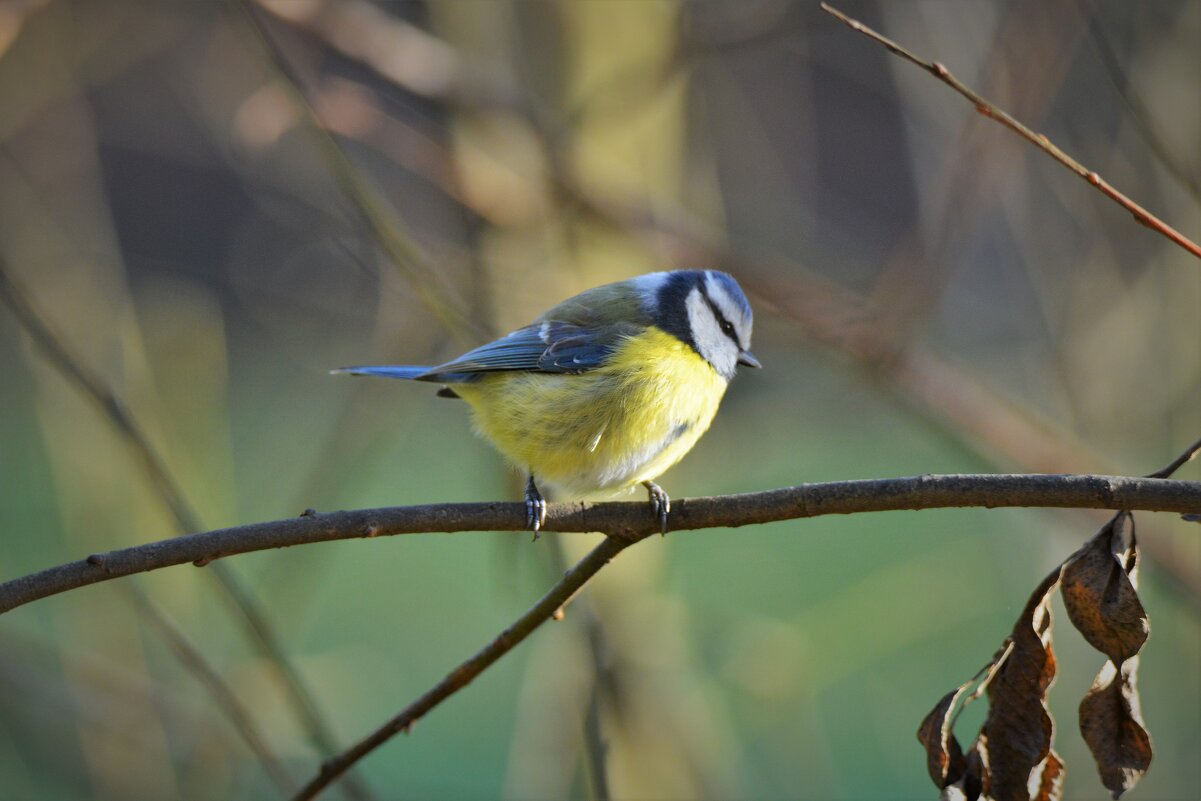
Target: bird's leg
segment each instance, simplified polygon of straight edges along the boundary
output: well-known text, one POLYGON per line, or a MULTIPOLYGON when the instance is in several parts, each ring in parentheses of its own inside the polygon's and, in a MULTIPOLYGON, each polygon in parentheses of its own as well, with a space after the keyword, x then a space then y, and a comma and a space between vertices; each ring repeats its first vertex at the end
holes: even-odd
POLYGON ((537 488, 532 473, 528 479, 524 494, 527 518, 527 527, 533 531, 535 541, 538 537, 538 533, 545 521, 547 511, 546 502, 537 488))
POLYGON ((670 510, 670 499, 666 492, 654 482, 649 480, 641 482, 648 491, 649 498, 653 513, 658 519, 662 536, 668 532, 668 517, 670 510))

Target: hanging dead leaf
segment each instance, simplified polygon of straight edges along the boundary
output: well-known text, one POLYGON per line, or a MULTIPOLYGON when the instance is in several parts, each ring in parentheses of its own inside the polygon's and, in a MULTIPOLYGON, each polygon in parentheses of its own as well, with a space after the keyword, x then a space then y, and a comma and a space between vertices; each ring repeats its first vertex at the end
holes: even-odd
POLYGON ((1051 644, 1051 596, 1059 585, 1061 569, 1056 567, 1037 587, 1015 625, 1012 636, 1012 649, 989 685, 990 710, 977 741, 983 764, 981 776, 983 795, 998 801, 1028 801, 1033 797, 1045 801, 1056 801, 1061 795, 1062 763, 1051 749, 1054 725, 1045 703, 1046 693, 1055 678, 1056 664, 1051 644), (1031 786, 1032 775, 1039 779, 1031 786))
POLYGON ((1129 512, 1123 511, 1116 515, 1068 561, 1063 571, 1062 594, 1069 618, 1089 643, 1105 654, 1117 665, 1138 653, 1149 634, 1149 624, 1135 588, 1137 561, 1137 549, 1134 538, 1134 522, 1129 512))
POLYGON ((965 758, 952 729, 960 711, 983 694, 1012 650, 1012 642, 1008 638, 988 662, 970 679, 943 697, 920 724, 917 735, 927 752, 927 767, 932 780, 941 789, 951 791, 951 797, 957 797, 955 788, 965 792, 974 787, 973 800, 979 792, 980 758, 974 747, 965 758), (954 711, 959 700, 974 683, 976 688, 966 698, 958 711, 954 711), (968 781, 964 781, 965 772, 972 774, 968 781))
POLYGON ((1080 705, 1080 727, 1097 763, 1101 779, 1116 799, 1135 784, 1148 769, 1152 756, 1151 742, 1143 724, 1137 688, 1137 655, 1149 634, 1149 622, 1137 594, 1138 551, 1132 514, 1124 511, 1115 515, 1097 534, 1038 585, 1017 620, 1010 638, 982 673, 987 673, 964 703, 969 703, 986 689, 991 709, 970 749, 964 755, 953 731, 956 705, 971 681, 944 696, 922 722, 917 735, 927 752, 927 768, 944 801, 1059 801, 1063 793, 1064 763, 1052 747, 1055 724, 1046 706, 1046 695, 1056 676, 1056 662, 1052 645, 1051 596, 1061 588, 1070 619, 1092 645, 1110 658, 1080 705))
POLYGON ((1102 781, 1116 799, 1136 784, 1148 768, 1152 759, 1152 746, 1143 722, 1137 687, 1138 656, 1134 656, 1123 663, 1120 671, 1111 660, 1106 663, 1082 701, 1079 710, 1081 732, 1095 758, 1102 781))
POLYGON ((943 789, 939 796, 939 801, 977 801, 978 795, 968 796, 960 784, 956 783, 943 789))
POLYGON ((940 794, 939 801, 977 801, 981 795, 982 783, 981 779, 983 768, 981 757, 976 744, 964 758, 965 768, 963 774, 952 784, 948 784, 940 794))
POLYGON ((1063 789, 1064 764, 1053 748, 1040 765, 1032 772, 1029 786, 1035 788, 1030 797, 1030 801, 1055 801, 1062 797, 1063 789))
POLYGON ((1142 721, 1137 685, 1138 654, 1149 635, 1149 621, 1136 592, 1138 555, 1133 516, 1124 510, 1116 515, 1065 565, 1062 590, 1069 618, 1090 644, 1110 657, 1079 706, 1080 730, 1094 756, 1102 782, 1116 798, 1136 784, 1148 768, 1152 757, 1151 741, 1142 721))
POLYGON ((917 736, 927 753, 927 768, 932 781, 941 789, 958 780, 966 767, 963 753, 959 744, 950 729, 952 717, 951 712, 959 698, 973 682, 969 681, 944 696, 925 718, 919 727, 917 736))

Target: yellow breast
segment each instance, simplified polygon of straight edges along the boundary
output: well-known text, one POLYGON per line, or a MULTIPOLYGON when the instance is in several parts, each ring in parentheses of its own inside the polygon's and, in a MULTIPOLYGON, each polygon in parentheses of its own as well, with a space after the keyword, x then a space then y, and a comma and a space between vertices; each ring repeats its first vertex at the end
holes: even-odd
POLYGON ((533 474, 539 485, 571 498, 624 489, 658 476, 681 459, 709 427, 728 383, 690 346, 654 327, 624 341, 602 367, 577 375, 514 372, 489 373, 472 382, 454 385, 455 392, 473 407, 476 430, 495 445, 511 462, 533 474))

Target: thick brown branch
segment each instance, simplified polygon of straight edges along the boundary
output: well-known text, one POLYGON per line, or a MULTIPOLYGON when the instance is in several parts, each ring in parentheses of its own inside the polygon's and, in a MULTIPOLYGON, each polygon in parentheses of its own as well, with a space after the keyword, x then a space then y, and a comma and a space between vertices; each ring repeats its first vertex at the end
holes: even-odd
POLYGON ((822 2, 821 8, 852 29, 879 43, 892 53, 926 70, 974 104, 977 112, 1000 123, 1030 142, 1131 213, 1137 222, 1157 232, 1196 257, 1201 259, 1201 247, 1115 188, 1097 173, 1087 168, 1058 147, 1044 134, 1037 133, 991 102, 981 96, 957 78, 941 63, 926 61, 892 40, 827 4, 822 2))
MULTIPOLYGON (((739 526, 831 514, 958 507, 1039 507, 1188 512, 1201 512, 1201 482, 1098 475, 977 475, 963 474, 820 483, 753 493, 673 501, 670 523, 672 531, 739 526)), ((186 563, 202 565, 225 556, 317 542, 426 532, 509 531, 525 529, 525 506, 518 503, 464 503, 305 514, 299 518, 248 525, 182 536, 91 556, 0 584, 0 613, 44 597, 115 578, 186 563)), ((565 532, 608 532, 611 537, 631 544, 658 531, 658 525, 645 502, 583 503, 551 504, 543 530, 565 532)))

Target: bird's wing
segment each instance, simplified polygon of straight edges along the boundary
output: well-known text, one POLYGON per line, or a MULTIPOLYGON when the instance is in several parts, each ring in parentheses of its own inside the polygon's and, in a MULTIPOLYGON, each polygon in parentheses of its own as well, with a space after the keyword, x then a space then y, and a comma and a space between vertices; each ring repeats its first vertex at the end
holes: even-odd
POLYGON ((402 365, 376 365, 374 366, 354 366, 339 368, 329 371, 333 374, 366 375, 402 379, 416 379, 430 369, 428 366, 402 365))
POLYGON ((496 340, 466 353, 451 361, 430 369, 420 376, 420 380, 462 380, 469 374, 502 371, 522 371, 552 373, 581 373, 596 368, 622 341, 638 332, 638 326, 630 324, 615 324, 587 327, 564 322, 549 320, 522 328, 496 340))

